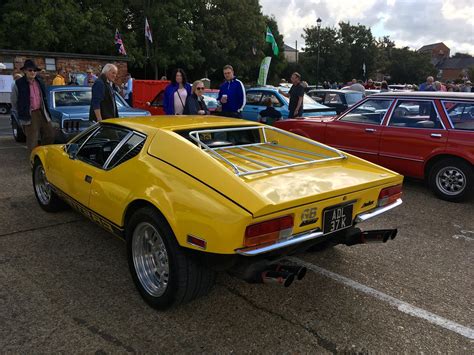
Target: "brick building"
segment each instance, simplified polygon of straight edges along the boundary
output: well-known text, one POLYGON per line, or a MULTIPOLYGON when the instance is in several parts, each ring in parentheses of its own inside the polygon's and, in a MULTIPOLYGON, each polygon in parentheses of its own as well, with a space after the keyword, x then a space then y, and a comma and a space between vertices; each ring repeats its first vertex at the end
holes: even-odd
POLYGON ((449 57, 450 53, 450 50, 443 42, 427 45, 420 48, 417 52, 424 54, 429 55, 432 63, 438 71, 436 76, 437 80, 445 81, 450 80, 452 81, 457 80, 465 80, 469 79, 473 80, 474 78, 468 78, 468 73, 470 68, 474 67, 474 57, 449 57))
POLYGON ((79 84, 82 84, 82 79, 85 75, 88 69, 92 69, 95 75, 99 75, 104 65, 108 63, 115 64, 118 69, 117 84, 125 83, 125 77, 128 70, 128 63, 129 59, 125 57, 68 53, 48 52, 36 51, 0 49, 0 63, 5 64, 6 69, 0 70, 0 74, 13 74, 19 72, 25 60, 30 59, 34 60, 37 66, 42 69, 40 74, 47 85, 50 85, 58 70, 65 69, 69 77, 65 79, 67 83, 72 75, 77 77, 79 84))
POLYGON ((426 45, 418 49, 418 53, 429 55, 431 60, 431 63, 435 66, 440 62, 444 60, 449 58, 450 54, 450 49, 442 42, 438 42, 440 43, 437 43, 426 45))

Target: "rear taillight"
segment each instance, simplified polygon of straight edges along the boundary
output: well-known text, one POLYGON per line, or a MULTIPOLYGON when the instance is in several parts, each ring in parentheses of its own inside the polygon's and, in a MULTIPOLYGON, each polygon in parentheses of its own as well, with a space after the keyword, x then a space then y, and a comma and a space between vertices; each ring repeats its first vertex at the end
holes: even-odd
POLYGON ((395 202, 401 197, 402 193, 402 185, 395 185, 397 186, 393 186, 386 188, 382 189, 379 195, 378 200, 378 206, 380 207, 385 206, 391 204, 395 202))
POLYGON ((247 247, 255 246, 260 244, 271 243, 284 238, 291 236, 294 222, 292 216, 286 216, 262 222, 247 226, 245 233, 244 244, 247 247))

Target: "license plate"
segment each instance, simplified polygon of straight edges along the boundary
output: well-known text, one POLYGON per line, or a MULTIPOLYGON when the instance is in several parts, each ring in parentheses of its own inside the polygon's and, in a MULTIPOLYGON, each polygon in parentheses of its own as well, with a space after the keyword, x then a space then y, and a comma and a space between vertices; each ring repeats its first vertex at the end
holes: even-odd
POLYGON ((353 204, 348 205, 340 206, 328 209, 324 211, 323 229, 323 233, 326 234, 332 233, 352 226, 352 220, 353 204))

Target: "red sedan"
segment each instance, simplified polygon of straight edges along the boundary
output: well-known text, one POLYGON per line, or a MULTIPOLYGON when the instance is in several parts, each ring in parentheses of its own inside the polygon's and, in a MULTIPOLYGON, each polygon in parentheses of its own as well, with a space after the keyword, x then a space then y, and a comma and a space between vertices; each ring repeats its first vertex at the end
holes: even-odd
POLYGON ((474 94, 466 93, 436 92, 387 92, 369 96, 339 116, 327 118, 323 117, 314 118, 310 117, 278 121, 275 126, 327 144, 391 169, 405 175, 426 180, 436 195, 443 199, 456 202, 467 199, 474 191, 474 94))

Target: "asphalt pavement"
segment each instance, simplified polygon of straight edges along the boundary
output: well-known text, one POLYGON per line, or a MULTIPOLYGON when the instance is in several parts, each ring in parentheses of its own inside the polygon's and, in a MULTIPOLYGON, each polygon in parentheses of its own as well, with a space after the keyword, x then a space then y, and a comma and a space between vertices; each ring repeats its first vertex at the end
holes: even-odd
POLYGON ((48 214, 40 209, 34 197, 26 147, 10 138, 8 116, 0 117, 0 132, 7 134, 0 137, 0 269, 0 352, 28 353, 71 352, 115 353, 121 352, 208 353, 254 352, 261 353, 474 353, 473 271, 474 239, 474 201, 457 204, 445 202, 434 197, 421 182, 409 180, 404 183, 404 205, 361 226, 365 229, 398 227, 398 237, 389 243, 334 247, 323 252, 302 254, 291 260, 307 266, 309 271, 305 279, 285 288, 263 285, 251 285, 220 272, 214 290, 207 296, 175 309, 159 312, 147 306, 135 290, 127 267, 125 243, 73 211, 48 214))

